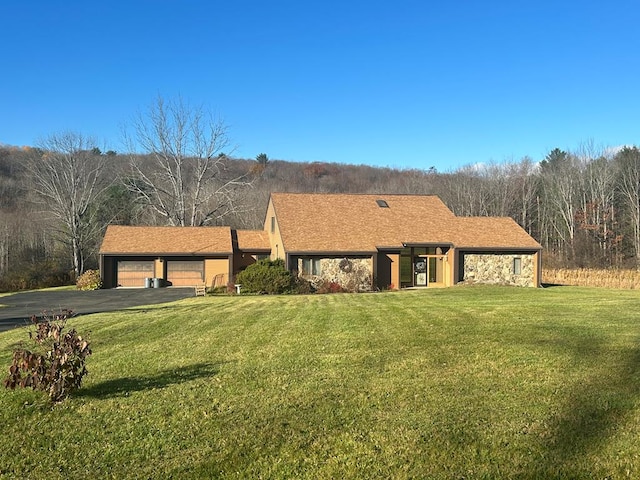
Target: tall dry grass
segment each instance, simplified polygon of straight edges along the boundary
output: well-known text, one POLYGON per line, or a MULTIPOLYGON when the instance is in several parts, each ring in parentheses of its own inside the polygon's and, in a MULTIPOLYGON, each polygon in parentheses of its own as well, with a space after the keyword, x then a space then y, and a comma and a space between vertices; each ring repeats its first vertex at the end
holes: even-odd
POLYGON ((556 284, 577 286, 600 287, 622 289, 640 289, 640 270, 606 269, 591 269, 587 268, 579 269, 565 269, 543 268, 543 283, 550 284, 556 284))

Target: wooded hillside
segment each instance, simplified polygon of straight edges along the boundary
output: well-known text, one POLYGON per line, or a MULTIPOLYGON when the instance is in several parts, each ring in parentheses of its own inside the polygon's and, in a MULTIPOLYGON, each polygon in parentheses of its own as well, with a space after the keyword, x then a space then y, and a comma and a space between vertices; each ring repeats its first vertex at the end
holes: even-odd
POLYGON ((41 148, 0 147, 0 289, 9 290, 67 283, 84 270, 97 267, 97 252, 105 227, 110 223, 129 225, 226 225, 246 229, 261 228, 269 192, 288 192, 436 194, 459 216, 511 216, 545 247, 545 265, 560 267, 638 267, 640 258, 640 149, 628 146, 611 154, 584 147, 572 153, 555 148, 542 159, 525 158, 504 163, 465 167, 453 172, 414 169, 403 170, 331 163, 301 163, 272 160, 264 153, 253 159, 232 158, 215 149, 209 152, 168 152, 130 155, 101 151, 77 133, 54 136, 41 148))

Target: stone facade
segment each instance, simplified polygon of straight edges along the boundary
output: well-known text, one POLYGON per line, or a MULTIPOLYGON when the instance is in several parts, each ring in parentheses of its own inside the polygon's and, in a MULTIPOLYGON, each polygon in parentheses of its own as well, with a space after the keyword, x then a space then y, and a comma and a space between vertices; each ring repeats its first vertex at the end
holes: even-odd
POLYGON ((528 287, 535 287, 534 280, 534 274, 535 264, 534 255, 530 254, 482 254, 464 253, 461 258, 463 273, 461 281, 468 283, 501 284, 528 287), (520 258, 520 274, 516 275, 514 272, 514 259, 520 258))
POLYGON ((320 258, 320 275, 305 275, 303 272, 303 259, 299 258, 297 263, 300 276, 310 281, 316 287, 323 281, 335 282, 341 286, 346 290, 355 292, 362 291, 369 291, 372 289, 373 273, 373 259, 370 257, 340 257, 336 258, 320 258))

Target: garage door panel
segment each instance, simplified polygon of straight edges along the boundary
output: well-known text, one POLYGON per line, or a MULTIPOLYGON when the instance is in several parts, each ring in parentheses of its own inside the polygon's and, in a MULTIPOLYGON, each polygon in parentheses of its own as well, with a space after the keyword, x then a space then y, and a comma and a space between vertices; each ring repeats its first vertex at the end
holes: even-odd
POLYGON ((126 287, 145 287, 145 278, 150 278, 154 276, 154 261, 129 261, 118 261, 117 266, 117 282, 119 286, 126 287))
POLYGON ((172 286, 194 286, 203 283, 204 279, 204 260, 193 261, 177 260, 173 260, 171 261, 167 261, 167 279, 172 286))

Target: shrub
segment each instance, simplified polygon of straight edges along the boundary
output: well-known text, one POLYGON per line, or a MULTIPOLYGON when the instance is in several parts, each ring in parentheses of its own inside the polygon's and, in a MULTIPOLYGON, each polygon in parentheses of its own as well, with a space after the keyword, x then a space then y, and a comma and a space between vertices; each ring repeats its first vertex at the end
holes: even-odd
POLYGON ((317 293, 323 294, 330 293, 341 293, 346 291, 338 282, 325 280, 317 286, 317 293))
POLYGON ((95 270, 87 270, 79 277, 76 283, 77 290, 97 290, 102 288, 102 283, 99 271, 95 270))
POLYGON ((309 280, 303 278, 293 274, 292 289, 293 292, 299 294, 309 294, 314 292, 315 290, 312 284, 309 280))
POLYGON ((64 399, 81 386, 82 379, 87 374, 86 359, 92 353, 88 342, 73 329, 63 334, 67 318, 71 315, 71 311, 67 310, 53 317, 45 315, 41 321, 33 315, 31 321, 35 327, 35 332, 29 331, 29 338, 34 344, 33 351, 22 348, 14 351, 12 363, 9 369, 9 374, 4 383, 5 387, 13 390, 17 387, 29 388, 46 392, 53 403, 64 399))
POLYGON ((285 268, 284 261, 280 259, 275 260, 263 259, 249 266, 237 275, 237 283, 242 285, 242 291, 250 293, 258 293, 277 294, 287 292, 291 290, 293 279, 291 273, 285 268))

